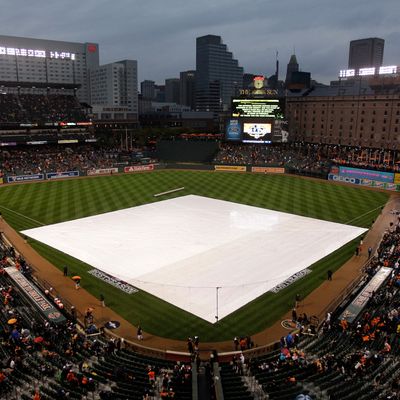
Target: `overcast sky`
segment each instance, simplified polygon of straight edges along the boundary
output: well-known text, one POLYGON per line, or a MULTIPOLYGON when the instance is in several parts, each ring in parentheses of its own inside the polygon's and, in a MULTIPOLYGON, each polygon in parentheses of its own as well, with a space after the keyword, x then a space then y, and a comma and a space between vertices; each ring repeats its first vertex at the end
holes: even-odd
POLYGON ((123 59, 138 59, 139 81, 150 79, 160 83, 166 78, 178 77, 181 70, 195 69, 195 38, 207 34, 220 35, 246 72, 268 75, 274 74, 276 49, 279 53, 280 67, 280 78, 284 76, 287 63, 294 47, 301 70, 311 72, 313 78, 326 83, 337 77, 339 69, 347 67, 349 40, 369 37, 385 38, 384 65, 400 65, 400 0, 392 0, 178 0, 3 0, 0 16, 0 34, 7 35, 81 42, 98 42, 100 47, 100 60, 102 64, 123 59))

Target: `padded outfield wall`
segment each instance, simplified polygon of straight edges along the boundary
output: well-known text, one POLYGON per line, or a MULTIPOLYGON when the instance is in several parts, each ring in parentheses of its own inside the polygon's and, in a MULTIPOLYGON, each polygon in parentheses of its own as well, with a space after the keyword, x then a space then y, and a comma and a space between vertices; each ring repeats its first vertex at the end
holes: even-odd
POLYGON ((215 155, 219 148, 219 142, 213 141, 194 141, 178 140, 174 141, 168 140, 162 140, 157 143, 156 154, 157 158, 162 161, 208 163, 212 162, 215 155))

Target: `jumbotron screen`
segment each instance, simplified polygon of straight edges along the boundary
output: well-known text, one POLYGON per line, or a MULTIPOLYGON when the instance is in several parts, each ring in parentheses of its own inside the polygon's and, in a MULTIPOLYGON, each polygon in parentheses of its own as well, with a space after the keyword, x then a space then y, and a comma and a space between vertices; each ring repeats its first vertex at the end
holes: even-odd
POLYGON ((283 120, 279 120, 271 118, 231 118, 226 121, 226 129, 225 138, 227 141, 231 141, 247 143, 269 144, 275 142, 288 142, 288 137, 287 122, 283 120))
POLYGON ((226 130, 226 139, 230 141, 239 141, 245 143, 258 143, 263 144, 272 143, 272 136, 274 119, 255 119, 245 118, 243 119, 231 119, 227 121, 226 130))
POLYGON ((278 119, 283 118, 283 114, 281 105, 279 99, 232 99, 232 117, 237 118, 273 118, 278 119))

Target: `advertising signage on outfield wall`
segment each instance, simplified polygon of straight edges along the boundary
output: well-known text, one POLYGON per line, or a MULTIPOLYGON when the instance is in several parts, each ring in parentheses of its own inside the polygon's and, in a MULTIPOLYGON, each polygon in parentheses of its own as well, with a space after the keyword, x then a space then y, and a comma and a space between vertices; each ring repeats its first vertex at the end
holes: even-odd
POLYGON ((101 169, 96 169, 88 170, 87 173, 88 176, 99 175, 106 175, 116 173, 118 173, 118 168, 105 168, 101 169))
POLYGON ((150 165, 140 165, 130 166, 124 167, 124 172, 126 173, 137 172, 150 171, 154 170, 154 165, 152 164, 148 164, 150 165))
POLYGON ((226 165, 215 165, 214 167, 215 171, 229 171, 242 172, 246 172, 246 166, 242 166, 226 165))
POLYGON ((361 179, 352 177, 342 176, 336 174, 330 173, 328 176, 328 180, 352 184, 381 189, 393 191, 400 191, 400 184, 398 184, 387 182, 378 181, 369 179, 361 179))
POLYGON ((279 167, 252 167, 251 170, 251 172, 258 173, 271 173, 284 174, 285 172, 285 168, 279 167))
POLYGON ((7 178, 7 182, 9 183, 22 182, 39 180, 43 180, 44 178, 44 174, 33 174, 31 175, 24 175, 8 176, 7 178))
POLYGON ((362 169, 347 167, 339 166, 339 175, 343 177, 355 178, 362 179, 368 179, 376 181, 392 183, 394 182, 394 173, 386 172, 371 170, 362 169))
POLYGON ((55 172, 47 173, 46 175, 46 179, 56 179, 74 177, 78 177, 79 175, 79 171, 69 171, 65 172, 55 172))

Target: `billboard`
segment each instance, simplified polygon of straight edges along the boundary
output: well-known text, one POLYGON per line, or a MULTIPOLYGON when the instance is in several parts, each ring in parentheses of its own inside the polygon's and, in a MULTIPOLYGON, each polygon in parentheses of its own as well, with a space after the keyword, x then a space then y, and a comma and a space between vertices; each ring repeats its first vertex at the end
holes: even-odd
POLYGON ((379 181, 367 179, 359 179, 359 178, 343 176, 332 173, 328 173, 328 180, 339 182, 354 184, 369 187, 381 189, 393 191, 400 191, 400 184, 379 181))
POLYGON ((55 172, 47 173, 46 175, 46 179, 54 179, 67 178, 78 177, 79 175, 79 171, 68 171, 64 172, 55 172))
POLYGON ((124 172, 126 173, 137 172, 150 171, 154 170, 154 166, 153 164, 149 164, 147 165, 140 165, 130 166, 124 167, 124 172))
POLYGON ((343 177, 355 178, 362 179, 366 179, 383 182, 394 183, 394 173, 371 170, 362 169, 349 167, 339 166, 339 175, 343 177))
POLYGON ((214 167, 215 171, 227 171, 242 172, 246 172, 246 166, 242 166, 226 165, 215 165, 214 167))
POLYGON ((43 180, 44 178, 44 174, 32 174, 30 175, 21 175, 11 176, 7 176, 7 182, 9 183, 22 182, 39 180, 43 180))
MULTIPOLYGON (((287 123, 284 119, 284 102, 275 96, 274 98, 240 98, 232 99, 232 110, 230 118, 226 122, 226 131, 225 138, 229 141, 241 141, 244 143, 257 143, 266 144, 274 142, 287 142, 289 134, 287 128, 287 123)), ((259 83, 259 79, 254 81, 259 83)))
POLYGON ((226 130, 226 140, 231 141, 241 141, 242 137, 242 131, 241 122, 237 119, 231 119, 227 121, 226 130))
POLYGON ((88 170, 87 173, 88 176, 99 175, 106 175, 116 173, 118 173, 118 168, 105 168, 101 169, 96 169, 88 170))
POLYGON ((232 99, 232 117, 245 118, 282 118, 283 116, 281 108, 279 99, 232 99))
POLYGON ((284 174, 285 172, 285 168, 281 167, 252 167, 251 170, 251 172, 256 173, 269 173, 280 174, 284 174))

